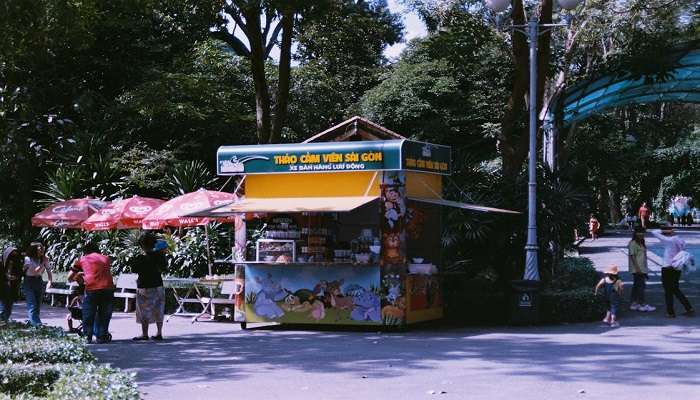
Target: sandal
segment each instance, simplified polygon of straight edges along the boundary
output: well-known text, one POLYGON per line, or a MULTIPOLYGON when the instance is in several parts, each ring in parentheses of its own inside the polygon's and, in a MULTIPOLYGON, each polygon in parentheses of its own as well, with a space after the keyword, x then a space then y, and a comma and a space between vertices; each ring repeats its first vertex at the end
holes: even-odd
POLYGON ((137 337, 133 337, 132 340, 137 341, 142 341, 149 340, 149 337, 147 336, 135 336, 137 337))

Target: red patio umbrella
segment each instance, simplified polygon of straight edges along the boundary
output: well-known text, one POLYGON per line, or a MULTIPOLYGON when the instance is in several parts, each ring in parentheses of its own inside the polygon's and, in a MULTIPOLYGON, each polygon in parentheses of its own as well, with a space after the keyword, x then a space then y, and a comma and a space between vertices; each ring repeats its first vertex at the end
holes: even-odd
POLYGON ((142 223, 143 229, 161 229, 166 226, 177 227, 182 227, 206 225, 210 222, 216 221, 221 222, 235 222, 235 216, 214 219, 205 217, 185 217, 190 213, 226 204, 236 200, 237 198, 234 194, 230 193, 200 189, 200 190, 182 195, 172 199, 159 206, 144 218, 142 223))
POLYGON ((82 222, 89 218, 93 214, 106 205, 105 201, 87 198, 81 199, 74 199, 58 202, 51 205, 33 216, 31 220, 33 226, 38 227, 47 227, 67 229, 79 229, 82 222))
POLYGON ((82 229, 90 231, 121 229, 140 229, 144 218, 154 210, 165 202, 164 200, 144 197, 135 196, 130 198, 113 201, 95 213, 82 223, 82 229))
MULTIPOLYGON (((200 189, 200 190, 182 195, 168 201, 163 204, 146 216, 143 221, 143 229, 161 229, 166 226, 177 227, 187 227, 204 225, 206 237, 208 243, 209 239, 207 224, 212 221, 236 223, 236 216, 221 218, 193 217, 185 217, 191 213, 226 204, 236 200, 237 196, 230 193, 200 189)), ((209 276, 212 274, 212 265, 209 245, 207 245, 207 259, 209 276)))

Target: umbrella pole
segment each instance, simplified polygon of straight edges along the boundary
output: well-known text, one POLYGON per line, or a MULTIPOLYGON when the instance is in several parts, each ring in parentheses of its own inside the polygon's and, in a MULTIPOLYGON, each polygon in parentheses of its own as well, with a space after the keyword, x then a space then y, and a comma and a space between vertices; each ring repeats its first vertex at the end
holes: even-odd
POLYGON ((212 274, 212 266, 211 259, 210 244, 208 230, 208 224, 205 224, 205 232, 206 244, 207 256, 208 272, 211 277, 212 274))

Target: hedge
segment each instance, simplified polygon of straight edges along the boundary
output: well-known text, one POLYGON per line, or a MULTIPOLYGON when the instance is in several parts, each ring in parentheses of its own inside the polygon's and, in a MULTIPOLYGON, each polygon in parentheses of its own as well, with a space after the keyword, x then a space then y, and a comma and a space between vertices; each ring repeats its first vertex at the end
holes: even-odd
MULTIPOLYGON (((579 322, 594 321, 603 317, 605 310, 605 303, 603 297, 594 295, 593 288, 600 278, 600 273, 596 271, 590 259, 583 257, 570 257, 562 260, 556 268, 553 278, 541 292, 540 307, 540 320, 544 323, 579 322)), ((465 275, 454 274, 442 277, 445 305, 445 317, 448 321, 470 324, 505 324, 509 322, 512 305, 511 292, 489 281, 471 278, 465 275)))
POLYGON ((604 299, 601 295, 595 295, 592 288, 580 288, 562 291, 543 290, 541 300, 541 315, 543 322, 553 323, 566 322, 585 322, 594 321, 600 319, 604 316, 606 309, 606 305, 604 299))
POLYGON ((133 376, 109 367, 94 364, 95 359, 79 339, 70 337, 58 328, 45 327, 37 328, 28 328, 21 324, 13 323, 0 329, 0 400, 28 400, 43 399, 54 400, 99 399, 128 400, 140 398, 133 376))
POLYGON ((21 324, 13 323, 7 328, 0 330, 0 362, 11 362, 60 363, 91 362, 95 360, 84 344, 77 338, 68 336, 59 328, 45 326, 38 329, 25 327, 21 324))

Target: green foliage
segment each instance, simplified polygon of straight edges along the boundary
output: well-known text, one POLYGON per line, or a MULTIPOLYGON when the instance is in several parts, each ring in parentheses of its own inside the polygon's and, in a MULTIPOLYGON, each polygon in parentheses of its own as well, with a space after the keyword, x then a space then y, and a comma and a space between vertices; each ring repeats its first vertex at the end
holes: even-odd
POLYGON ((150 148, 144 143, 135 143, 128 149, 114 156, 112 162, 114 167, 121 179, 120 185, 123 189, 120 193, 126 197, 136 195, 158 198, 166 193, 170 182, 169 176, 176 160, 175 156, 171 150, 155 150, 150 148))
POLYGON ((569 257, 563 259, 556 267, 551 281, 541 294, 541 304, 542 308, 541 315, 543 322, 557 323, 562 322, 583 322, 594 321, 601 318, 605 314, 606 307, 604 299, 600 296, 596 296, 593 289, 601 277, 595 269, 591 260, 584 257, 569 257))
POLYGON ((479 17, 455 7, 441 18, 441 29, 430 34, 424 38, 411 41, 401 58, 387 74, 382 82, 364 95, 361 104, 362 113, 370 119, 406 136, 426 141, 451 145, 455 150, 457 171, 469 167, 465 159, 478 157, 477 161, 493 159, 497 156, 492 126, 499 123, 507 95, 507 82, 512 75, 508 50, 501 38, 493 34, 479 17))
POLYGON ((83 342, 68 336, 59 328, 44 327, 38 328, 28 328, 22 324, 13 323, 0 328, 0 393, 0 399, 47 399, 51 400, 74 399, 140 399, 132 376, 106 366, 97 366, 93 364, 95 360, 83 342))
POLYGON ((596 321, 604 316, 606 309, 606 303, 601 295, 596 296, 591 288, 579 288, 560 291, 554 291, 546 290, 541 295, 541 305, 542 309, 541 314, 543 322, 557 323, 560 322, 583 322, 596 321))
POLYGON ((79 364, 74 366, 66 367, 62 372, 61 376, 52 386, 46 398, 53 400, 93 399, 100 400, 140 400, 140 395, 134 382, 133 375, 127 374, 106 366, 99 366, 91 364, 79 364))
POLYGON ((185 162, 175 164, 169 180, 168 195, 174 197, 202 189, 213 189, 218 180, 211 172, 203 162, 196 160, 195 161, 185 162))
POLYGON ((172 240, 174 247, 170 255, 171 260, 169 272, 171 275, 183 277, 200 277, 208 274, 207 253, 207 247, 209 245, 211 261, 227 257, 231 254, 230 235, 225 226, 220 224, 210 224, 208 228, 208 241, 204 227, 191 228, 183 231, 181 235, 173 235, 172 240))
POLYGON ((556 291, 563 291, 577 289, 592 289, 598 282, 600 278, 600 274, 596 270, 591 260, 585 257, 567 257, 558 263, 554 272, 553 278, 548 287, 549 290, 556 291))
POLYGON ((399 16, 390 12, 384 1, 365 1, 361 2, 342 0, 322 3, 312 9, 299 21, 297 39, 298 45, 295 57, 300 65, 292 71, 291 96, 288 140, 300 141, 337 123, 353 113, 356 104, 366 91, 377 85, 386 63, 383 53, 385 48, 398 42, 402 35, 402 26, 399 16))
MULTIPOLYGON (((42 229, 41 234, 42 240, 47 249, 46 253, 55 271, 68 271, 78 258, 82 255, 81 250, 84 244, 90 242, 99 243, 101 252, 110 257, 112 273, 116 275, 123 272, 130 272, 133 258, 142 253, 138 244, 138 239, 143 231, 137 230, 128 230, 100 232, 86 232, 75 230, 42 229)), ((180 277, 200 277, 208 274, 207 253, 207 245, 210 244, 211 260, 225 258, 231 254, 230 235, 227 225, 217 224, 210 224, 208 229, 209 233, 209 243, 203 227, 184 228, 178 233, 166 237, 170 244, 169 263, 167 274, 180 277)))
POLYGON ((7 363, 7 362, 66 363, 93 361, 94 358, 84 345, 76 338, 69 337, 59 328, 46 327, 36 328, 23 328, 18 324, 14 324, 11 328, 0 329, 0 362, 7 363))

